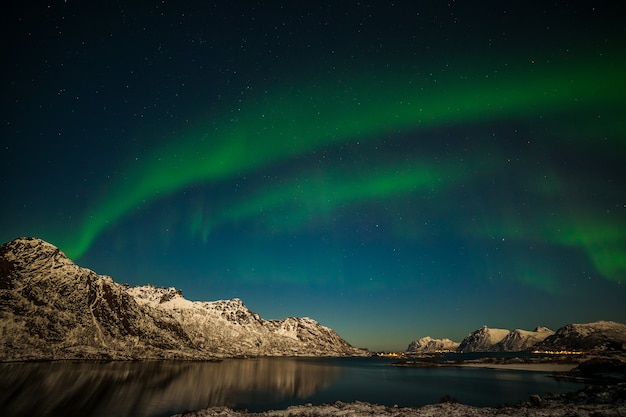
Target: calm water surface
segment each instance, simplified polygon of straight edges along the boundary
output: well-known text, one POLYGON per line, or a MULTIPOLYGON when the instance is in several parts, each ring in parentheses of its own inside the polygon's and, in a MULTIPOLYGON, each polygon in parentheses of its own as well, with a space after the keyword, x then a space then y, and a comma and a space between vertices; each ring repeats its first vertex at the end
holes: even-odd
POLYGON ((0 364, 0 415, 5 417, 16 416, 152 416, 157 417, 219 405, 258 411, 284 408, 290 405, 309 403, 316 404, 358 400, 387 405, 418 406, 437 402, 447 393, 463 403, 480 406, 492 406, 526 400, 531 393, 564 392, 580 389, 580 384, 555 380, 543 372, 516 371, 453 367, 429 368, 400 368, 390 366, 391 361, 369 358, 304 359, 290 358, 234 359, 211 363, 203 362, 112 362, 102 363, 56 362, 0 364))

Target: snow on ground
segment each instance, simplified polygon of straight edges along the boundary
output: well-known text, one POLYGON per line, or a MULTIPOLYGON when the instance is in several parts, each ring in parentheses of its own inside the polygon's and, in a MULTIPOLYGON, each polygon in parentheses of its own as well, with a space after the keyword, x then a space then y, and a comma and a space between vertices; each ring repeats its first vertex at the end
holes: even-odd
POLYGON ((578 392, 565 394, 540 396, 532 395, 529 400, 516 406, 488 407, 475 407, 452 402, 446 402, 413 408, 393 407, 378 405, 362 402, 345 403, 341 402, 316 406, 310 404, 290 407, 283 410, 276 410, 260 413, 248 413, 244 411, 236 411, 223 407, 214 407, 194 412, 183 414, 179 414, 173 417, 212 417, 216 416, 225 417, 370 417, 374 416, 393 417, 467 417, 490 416, 531 417, 609 417, 626 416, 626 384, 620 383, 615 385, 601 386, 590 386, 578 392))
POLYGON ((572 364, 548 362, 550 363, 501 363, 503 364, 495 363, 466 363, 456 364, 455 366, 484 368, 495 369, 518 370, 549 372, 568 372, 578 366, 578 363, 570 363, 572 364))
POLYGON ((483 408, 454 403, 444 403, 429 405, 417 408, 391 407, 360 402, 348 403, 337 403, 330 405, 315 406, 307 405, 290 407, 284 410, 279 410, 260 413, 246 413, 222 407, 216 407, 190 413, 177 415, 173 417, 316 417, 368 417, 376 416, 391 417, 482 417, 486 416, 535 417, 568 417, 572 416, 583 417, 601 416, 605 417, 620 416, 626 415, 626 404, 604 404, 581 406, 574 405, 553 407, 517 407, 483 408))

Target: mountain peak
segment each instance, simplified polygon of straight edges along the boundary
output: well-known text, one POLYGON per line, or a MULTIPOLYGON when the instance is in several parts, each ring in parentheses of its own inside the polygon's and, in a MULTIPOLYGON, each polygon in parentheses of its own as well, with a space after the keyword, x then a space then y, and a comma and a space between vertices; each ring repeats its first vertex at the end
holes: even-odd
MULTIPOLYGON (((77 277, 85 277, 89 270, 78 267, 56 246, 37 238, 21 237, 0 246, 0 290, 35 285, 39 286, 39 290, 32 291, 30 296, 41 293, 42 300, 38 300, 44 302, 46 289, 42 282, 50 279, 57 281, 56 285, 63 286, 75 286, 77 277)), ((31 298, 30 302, 35 302, 31 298)))
POLYGON ((534 330, 534 332, 542 333, 545 332, 549 332, 553 333, 555 332, 546 327, 539 325, 534 330))
POLYGON ((65 253, 55 246, 41 239, 32 237, 19 237, 0 246, 0 255, 7 257, 14 261, 22 261, 22 263, 30 262, 34 259, 41 259, 51 257, 55 257, 59 259, 67 259, 65 253))
POLYGON ((477 352, 488 351, 492 349, 492 347, 505 338, 511 331, 504 329, 489 328, 486 324, 480 327, 480 328, 466 336, 460 344, 457 350, 464 352, 477 352))

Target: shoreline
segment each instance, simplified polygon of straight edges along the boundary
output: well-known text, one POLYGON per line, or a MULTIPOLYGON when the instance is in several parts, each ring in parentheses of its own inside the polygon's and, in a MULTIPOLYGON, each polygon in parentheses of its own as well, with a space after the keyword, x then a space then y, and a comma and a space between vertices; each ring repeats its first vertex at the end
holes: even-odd
POLYGON ((332 404, 313 405, 309 404, 293 406, 280 410, 273 410, 255 413, 250 413, 244 410, 235 410, 225 407, 212 407, 187 413, 177 414, 171 417, 364 417, 378 416, 385 417, 473 417, 486 416, 533 417, 565 417, 573 415, 579 417, 606 416, 626 416, 626 383, 618 383, 613 385, 592 385, 578 391, 564 394, 530 395, 528 400, 519 404, 494 407, 477 407, 450 401, 418 407, 409 407, 387 406, 358 401, 349 403, 339 402, 332 404))
POLYGON ((418 368, 425 367, 467 367, 506 370, 533 371, 538 372, 561 373, 566 373, 572 371, 588 358, 573 360, 570 358, 552 359, 536 358, 526 359, 515 358, 499 359, 489 358, 474 360, 446 361, 439 361, 428 358, 422 358, 414 360, 403 360, 391 364, 391 366, 402 367, 414 367, 418 368))
POLYGON ((483 368, 505 370, 536 371, 534 372, 569 372, 576 368, 579 364, 575 363, 570 364, 554 363, 511 363, 507 364, 489 363, 460 363, 451 365, 452 366, 483 368))

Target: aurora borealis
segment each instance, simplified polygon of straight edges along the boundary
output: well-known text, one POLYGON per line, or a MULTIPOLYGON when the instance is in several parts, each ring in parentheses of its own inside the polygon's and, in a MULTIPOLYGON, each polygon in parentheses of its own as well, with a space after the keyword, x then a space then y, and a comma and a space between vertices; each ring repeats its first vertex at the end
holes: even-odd
POLYGON ((427 335, 461 340, 465 331, 483 326, 530 329, 539 324, 555 328, 571 322, 602 320, 626 321, 624 279, 626 275, 626 146, 626 29, 610 5, 482 5, 477 9, 469 4, 351 3, 304 6, 256 3, 242 6, 195 2, 180 4, 147 1, 101 6, 61 3, 14 10, 6 18, 14 41, 4 43, 9 65, 4 70, 2 145, 2 242, 21 236, 38 236, 58 246, 78 264, 132 285, 150 284, 179 287, 190 300, 210 300, 238 297, 263 317, 309 316, 332 328, 354 345, 378 349, 403 349, 410 341, 427 335))

